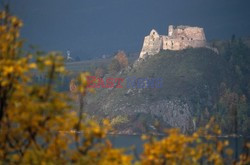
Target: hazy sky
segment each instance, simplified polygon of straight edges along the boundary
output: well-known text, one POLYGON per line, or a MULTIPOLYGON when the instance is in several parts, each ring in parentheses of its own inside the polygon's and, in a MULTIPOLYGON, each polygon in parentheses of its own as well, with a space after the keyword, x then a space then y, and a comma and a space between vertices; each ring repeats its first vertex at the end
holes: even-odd
POLYGON ((142 46, 144 36, 148 34, 153 27, 161 34, 167 34, 167 28, 169 24, 178 25, 190 25, 204 27, 207 39, 225 39, 230 38, 233 33, 237 36, 250 36, 250 0, 11 0, 11 6, 12 12, 16 14, 23 20, 24 24, 22 35, 29 43, 37 45, 44 50, 59 50, 65 53, 67 49, 71 50, 73 57, 78 55, 84 58, 92 58, 106 54, 111 54, 118 50, 124 50, 128 52, 139 52, 142 46))

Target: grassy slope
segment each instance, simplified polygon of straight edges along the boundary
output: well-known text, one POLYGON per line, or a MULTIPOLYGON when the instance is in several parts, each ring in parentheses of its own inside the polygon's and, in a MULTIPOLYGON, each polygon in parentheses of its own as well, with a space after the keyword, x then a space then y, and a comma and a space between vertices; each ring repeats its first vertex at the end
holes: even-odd
MULTIPOLYGON (((141 95, 134 95, 134 97, 129 97, 127 100, 131 102, 137 102, 141 100, 142 102, 146 99, 140 99, 140 97, 149 97, 150 100, 154 100, 177 97, 180 98, 185 98, 185 99, 194 97, 195 94, 207 95, 200 90, 205 90, 209 88, 214 95, 217 91, 221 82, 226 82, 231 81, 230 78, 231 76, 227 68, 229 67, 227 65, 220 56, 207 49, 188 49, 190 50, 178 51, 163 51, 156 55, 144 61, 137 67, 126 73, 116 76, 119 77, 123 77, 124 78, 134 76, 138 78, 143 77, 160 77, 164 80, 163 84, 163 88, 157 89, 150 89, 150 88, 142 90, 141 95)), ((125 82, 123 85, 126 88, 120 89, 115 89, 110 93, 110 97, 116 97, 113 99, 120 97, 124 97, 124 95, 128 89, 125 82)), ((106 90, 102 90, 99 92, 103 92, 106 90)))
POLYGON ((104 89, 98 89, 96 95, 88 97, 89 104, 88 108, 93 115, 102 115, 112 117, 119 115, 132 115, 133 111, 136 111, 136 105, 143 105, 146 103, 153 103, 162 100, 172 100, 177 98, 187 103, 193 107, 193 111, 192 114, 196 113, 198 104, 201 111, 207 106, 211 110, 218 96, 218 90, 222 82, 226 82, 229 86, 232 81, 233 76, 229 71, 229 67, 225 61, 219 55, 208 49, 200 48, 202 49, 188 49, 181 51, 164 51, 143 61, 138 65, 129 70, 115 76, 125 78, 129 76, 142 77, 146 78, 148 77, 163 78, 163 88, 157 89, 133 89, 133 94, 127 94, 129 89, 126 86, 126 80, 123 84, 124 88, 120 89, 114 89, 110 90, 104 89), (130 111, 123 112, 119 110, 125 107, 132 110, 130 111))

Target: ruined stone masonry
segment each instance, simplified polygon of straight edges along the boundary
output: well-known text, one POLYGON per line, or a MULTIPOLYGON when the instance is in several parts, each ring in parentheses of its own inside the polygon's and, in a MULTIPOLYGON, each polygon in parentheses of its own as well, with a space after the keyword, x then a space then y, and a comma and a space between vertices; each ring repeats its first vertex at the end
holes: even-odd
POLYGON ((168 29, 168 34, 167 36, 161 35, 159 35, 157 31, 153 29, 151 31, 149 35, 145 37, 143 45, 143 47, 140 54, 140 58, 144 58, 147 55, 153 55, 157 54, 161 50, 181 50, 185 49, 189 47, 196 48, 201 47, 205 47, 213 49, 207 45, 205 34, 203 28, 197 27, 183 26, 183 25, 175 27, 171 24, 168 29))

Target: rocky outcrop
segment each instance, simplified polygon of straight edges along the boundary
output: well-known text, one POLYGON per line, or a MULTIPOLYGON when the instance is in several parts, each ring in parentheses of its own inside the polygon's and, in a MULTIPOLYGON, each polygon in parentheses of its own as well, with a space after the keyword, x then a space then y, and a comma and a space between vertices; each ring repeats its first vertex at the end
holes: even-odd
MULTIPOLYGON (((187 132, 194 129, 191 121, 192 121, 191 109, 193 109, 186 103, 185 103, 178 99, 170 100, 164 99, 166 100, 161 100, 153 102, 143 102, 145 103, 135 105, 127 103, 128 104, 115 104, 111 102, 108 103, 103 106, 103 109, 99 109, 102 111, 107 112, 111 110, 112 108, 112 112, 107 113, 115 116, 120 115, 125 115, 130 114, 130 118, 139 114, 142 115, 147 116, 147 117, 153 119, 149 120, 144 121, 145 123, 144 127, 151 126, 149 125, 154 125, 155 120, 153 120, 154 119, 157 119, 161 121, 161 125, 163 123, 169 127, 175 128, 179 128, 182 132, 187 132)), ((139 125, 134 123, 138 123, 143 121, 142 120, 137 120, 139 121, 133 121, 134 125, 139 125)), ((133 130, 134 133, 137 130, 133 130)), ((142 129, 141 132, 143 132, 142 129)))
POLYGON ((123 88, 101 89, 96 89, 96 95, 92 95, 87 98, 87 105, 86 110, 93 116, 100 116, 111 120, 120 118, 120 116, 126 118, 128 122, 120 122, 119 126, 115 127, 119 133, 133 134, 135 133, 158 132, 158 129, 153 126, 157 120, 162 129, 167 128, 178 128, 185 132, 192 132, 195 128, 196 123, 192 121, 206 109, 209 111, 203 117, 209 118, 209 114, 212 114, 212 110, 219 96, 218 91, 222 82, 231 82, 232 76, 225 61, 212 50, 204 48, 197 49, 188 49, 180 51, 161 51, 158 55, 152 56, 147 56, 146 58, 137 60, 134 65, 123 70, 115 76, 124 78, 123 88), (128 78, 135 77, 140 79, 147 78, 153 79, 162 78, 163 82, 161 88, 133 87, 127 85, 128 78))

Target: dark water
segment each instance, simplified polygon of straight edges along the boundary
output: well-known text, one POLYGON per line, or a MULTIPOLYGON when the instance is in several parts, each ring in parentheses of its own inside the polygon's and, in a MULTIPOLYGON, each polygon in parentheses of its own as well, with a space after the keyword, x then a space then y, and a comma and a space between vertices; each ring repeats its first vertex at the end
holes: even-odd
MULTIPOLYGON (((141 140, 141 136, 137 135, 111 135, 113 136, 109 136, 109 138, 113 145, 117 148, 128 148, 129 150, 129 147, 134 146, 135 148, 135 154, 139 155, 143 150, 143 146, 144 142, 145 141, 141 140)), ((246 142, 250 142, 250 137, 234 137, 236 138, 231 137, 229 138, 218 138, 222 140, 227 140, 229 141, 229 145, 228 147, 232 149, 234 152, 233 158, 236 159, 237 159, 240 154, 244 152, 244 145, 246 142)))

